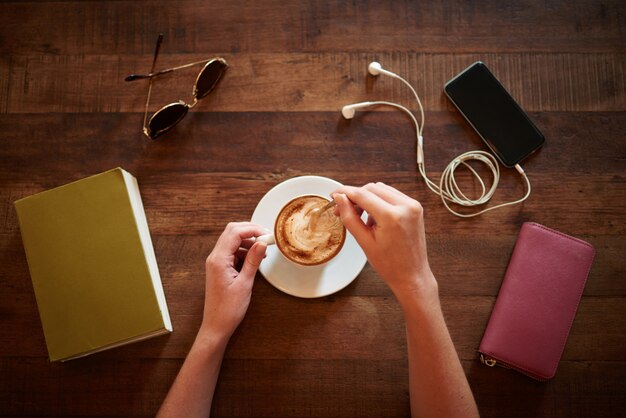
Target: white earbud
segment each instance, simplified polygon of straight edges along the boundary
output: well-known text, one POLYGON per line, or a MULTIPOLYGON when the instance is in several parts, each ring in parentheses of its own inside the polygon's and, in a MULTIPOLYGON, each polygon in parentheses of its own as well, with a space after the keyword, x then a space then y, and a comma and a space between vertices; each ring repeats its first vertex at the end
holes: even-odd
POLYGON ((355 113, 357 109, 365 107, 370 106, 374 103, 371 102, 362 102, 360 103, 352 104, 344 106, 341 111, 344 118, 347 119, 352 119, 355 115, 355 113))
MULTIPOLYGON (((357 109, 381 103, 367 102, 358 103, 347 105, 342 108, 342 114, 345 119, 352 119, 355 115, 357 109)), ((383 68, 379 62, 373 61, 368 66, 368 71, 370 75, 377 76, 383 74, 390 76, 390 77, 399 78, 399 76, 394 73, 383 68)))
POLYGON ((381 64, 375 61, 372 61, 368 66, 368 71, 370 75, 377 76, 383 74, 396 78, 398 78, 398 76, 394 73, 383 68, 382 68, 381 64))

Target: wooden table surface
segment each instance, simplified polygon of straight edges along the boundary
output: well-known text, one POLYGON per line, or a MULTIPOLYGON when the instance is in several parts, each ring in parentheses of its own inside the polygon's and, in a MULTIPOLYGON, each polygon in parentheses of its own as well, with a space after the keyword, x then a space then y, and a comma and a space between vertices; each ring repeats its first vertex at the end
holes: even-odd
MULTIPOLYGON (((482 416, 614 417, 626 415, 626 220, 626 82, 626 6, 620 1, 369 1, 352 2, 134 1, 2 1, 0 14, 0 415, 150 416, 156 412, 181 365, 199 326, 203 304, 204 261, 227 221, 249 220, 259 199, 277 183, 298 175, 323 175, 353 186, 381 180, 423 202, 431 266, 438 278, 445 317, 482 416), (63 364, 49 362, 13 203, 16 199, 119 166, 137 176, 174 327, 174 333, 63 364), (458 153, 486 147, 442 94, 444 83, 475 60, 484 60, 546 135, 546 147, 523 163, 534 188, 528 202, 471 219, 460 219, 450 215, 416 172, 414 130, 407 116, 379 108, 347 122, 339 115, 342 105, 365 100, 395 100, 416 109, 407 89, 393 79, 367 77, 366 66, 373 59, 410 80, 421 96, 426 110, 425 141, 426 167, 433 180, 458 153), (541 384, 509 370, 482 366, 476 353, 521 224, 530 219, 593 243, 598 253, 554 380, 541 384), (158 69, 220 55, 231 65, 218 89, 200 104, 172 132, 153 142, 140 133, 147 86, 146 82, 124 83, 127 73, 149 71, 157 33, 165 33, 158 69)), ((248 314, 228 346, 214 400, 215 417, 396 417, 409 415, 407 359, 403 318, 393 295, 368 265, 351 285, 330 297, 308 300, 287 296, 258 276, 248 314)), ((155 80, 151 111, 178 98, 189 101, 196 70, 188 70, 155 80)), ((525 191, 516 171, 503 169, 495 202, 515 199, 525 191)))

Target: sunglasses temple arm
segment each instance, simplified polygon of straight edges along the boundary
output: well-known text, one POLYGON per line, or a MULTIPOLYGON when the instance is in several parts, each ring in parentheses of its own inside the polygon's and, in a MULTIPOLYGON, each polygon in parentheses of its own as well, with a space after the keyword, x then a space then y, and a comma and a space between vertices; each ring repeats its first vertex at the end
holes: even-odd
MULTIPOLYGON (((146 126, 149 104, 151 95, 152 83, 152 78, 150 78, 147 98, 146 101, 143 124, 143 131, 145 135, 149 137, 149 134, 146 126)), ((156 66, 156 63, 162 42, 164 34, 160 33, 157 40, 154 57, 150 73, 153 73, 156 66)))
POLYGON ((152 70, 150 74, 132 74, 126 77, 124 81, 133 81, 139 79, 151 78, 178 70, 202 64, 211 61, 214 58, 204 60, 183 65, 176 67, 162 70, 155 73, 152 70))
POLYGON ((124 81, 134 81, 134 80, 150 78, 167 73, 174 71, 174 69, 166 69, 168 70, 163 70, 155 73, 145 74, 132 74, 126 77, 124 81))

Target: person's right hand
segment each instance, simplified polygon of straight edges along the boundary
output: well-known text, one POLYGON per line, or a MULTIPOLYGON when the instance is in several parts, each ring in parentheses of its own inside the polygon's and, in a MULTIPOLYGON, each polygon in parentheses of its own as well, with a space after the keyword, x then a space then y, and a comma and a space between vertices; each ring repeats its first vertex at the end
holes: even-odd
POLYGON ((342 186, 331 194, 337 205, 335 210, 348 230, 355 238, 364 251, 370 263, 392 290, 400 302, 411 296, 437 298, 437 284, 428 264, 423 216, 423 209, 420 203, 392 187, 382 183, 371 183, 362 187, 342 186), (368 215, 367 223, 362 221, 361 214, 364 209, 368 215))

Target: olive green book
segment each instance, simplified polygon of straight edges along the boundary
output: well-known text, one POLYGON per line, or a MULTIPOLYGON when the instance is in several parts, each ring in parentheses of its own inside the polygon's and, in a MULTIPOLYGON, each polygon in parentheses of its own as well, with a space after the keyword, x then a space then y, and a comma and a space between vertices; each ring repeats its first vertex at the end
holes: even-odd
POLYGON ((68 360, 170 332, 172 328, 145 214, 136 179, 123 169, 118 168, 16 201, 15 206, 50 360, 68 360))

